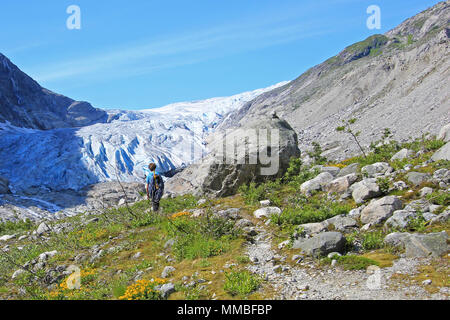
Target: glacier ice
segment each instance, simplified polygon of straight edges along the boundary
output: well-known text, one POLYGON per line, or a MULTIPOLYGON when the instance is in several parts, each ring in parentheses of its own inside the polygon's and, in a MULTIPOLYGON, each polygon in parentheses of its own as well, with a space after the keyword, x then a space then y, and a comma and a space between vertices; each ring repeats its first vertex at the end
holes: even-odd
POLYGON ((160 172, 166 172, 185 166, 206 155, 208 151, 205 138, 228 113, 239 108, 260 94, 285 84, 284 82, 274 86, 230 97, 216 98, 201 101, 172 104, 161 108, 138 111, 108 110, 110 123, 101 123, 79 128, 66 128, 47 130, 28 129, 16 127, 8 123, 0 123, 0 175, 10 179, 10 189, 16 193, 21 193, 31 188, 46 188, 53 191, 72 189, 79 190, 87 185, 119 179, 125 182, 144 182, 144 168, 151 162, 155 162, 160 172))

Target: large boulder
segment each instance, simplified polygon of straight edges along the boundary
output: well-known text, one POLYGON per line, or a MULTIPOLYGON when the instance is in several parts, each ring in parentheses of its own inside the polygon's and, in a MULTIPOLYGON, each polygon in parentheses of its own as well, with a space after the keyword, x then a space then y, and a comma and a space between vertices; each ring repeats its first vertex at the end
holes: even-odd
POLYGON ((0 194, 5 194, 10 193, 9 184, 9 183, 8 179, 5 178, 0 176, 0 194))
POLYGON ((276 207, 265 207, 257 210, 253 213, 256 218, 260 218, 259 219, 264 217, 269 218, 273 215, 280 215, 282 211, 280 208, 276 207))
POLYGON ((369 165, 365 166, 361 169, 361 173, 366 177, 371 178, 379 177, 392 172, 393 168, 387 163, 383 162, 379 162, 369 165))
POLYGON ((447 142, 446 144, 437 151, 435 152, 431 158, 433 161, 446 160, 450 161, 450 142, 447 142))
POLYGON ((326 220, 320 222, 303 224, 298 226, 298 229, 301 230, 304 235, 308 235, 310 236, 318 234, 326 231, 331 229, 332 230, 343 232, 349 231, 353 228, 357 227, 357 221, 351 217, 344 215, 339 215, 326 220))
POLYGON ((414 151, 404 148, 398 152, 393 156, 391 157, 391 161, 399 160, 403 160, 403 159, 412 157, 414 155, 414 151))
POLYGON ((341 169, 337 167, 329 166, 328 166, 317 165, 313 167, 312 170, 318 170, 320 173, 327 172, 333 175, 333 177, 337 177, 340 172, 341 169))
POLYGON ((301 249, 305 253, 312 256, 316 257, 326 255, 332 252, 343 252, 346 241, 345 237, 341 233, 337 232, 325 232, 317 235, 311 238, 307 239, 301 239, 295 240, 292 247, 295 249, 301 249))
POLYGON ((412 220, 417 218, 418 217, 418 213, 414 211, 398 210, 393 213, 393 215, 386 221, 385 226, 388 227, 404 229, 408 227, 412 220))
POLYGON ((340 177, 332 181, 325 185, 323 189, 328 192, 331 193, 340 193, 338 194, 344 193, 349 189, 351 185, 357 181, 357 175, 353 173, 345 176, 344 177, 340 177))
POLYGON ((438 257, 448 252, 448 248, 447 241, 448 237, 447 232, 443 231, 438 233, 422 234, 396 233, 391 234, 387 235, 385 239, 385 243, 390 245, 397 246, 405 248, 405 252, 407 257, 412 258, 423 257, 427 257, 431 256, 438 257))
POLYGON ((436 170, 433 175, 433 179, 436 184, 438 184, 442 182, 446 184, 449 184, 450 182, 450 170, 443 168, 442 169, 436 170))
POLYGON ((394 196, 387 196, 377 200, 372 200, 367 207, 362 210, 361 214, 360 219, 363 224, 370 224, 375 225, 385 221, 392 216, 393 212, 402 208, 402 201, 398 197, 394 196))
POLYGON ((236 193, 241 185, 251 182, 261 182, 283 176, 288 167, 291 158, 301 156, 297 143, 297 134, 287 122, 276 117, 268 117, 262 120, 255 120, 244 127, 215 134, 209 144, 210 154, 200 161, 190 166, 167 181, 165 189, 175 195, 190 194, 207 194, 213 196, 228 196, 236 193), (279 140, 275 139, 278 133, 279 140), (271 137, 268 139, 267 131, 271 137))
POLYGON ((339 177, 343 177, 350 174, 356 174, 358 171, 360 167, 361 166, 357 163, 353 163, 341 169, 338 175, 337 174, 338 179, 339 177))
POLYGON ((417 186, 431 179, 431 177, 429 174, 416 172, 410 172, 406 174, 406 177, 409 182, 414 185, 417 186))
POLYGON ((382 193, 377 183, 375 178, 368 178, 370 179, 365 179, 351 186, 350 190, 352 191, 352 196, 356 203, 359 204, 364 202, 365 201, 376 197, 382 195, 382 193))
POLYGON ((325 172, 321 173, 316 177, 310 180, 303 183, 300 187, 300 191, 303 193, 308 195, 315 191, 319 191, 324 189, 325 185, 326 185, 334 179, 333 175, 328 172, 325 172))

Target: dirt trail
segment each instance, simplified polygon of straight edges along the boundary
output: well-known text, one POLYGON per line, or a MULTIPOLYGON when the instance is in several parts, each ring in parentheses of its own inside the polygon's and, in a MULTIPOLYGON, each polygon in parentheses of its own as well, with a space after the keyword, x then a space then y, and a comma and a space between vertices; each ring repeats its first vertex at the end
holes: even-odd
POLYGON ((395 282, 389 278, 394 274, 412 274, 416 271, 418 266, 429 263, 427 259, 411 259, 401 258, 395 261, 392 267, 379 269, 379 273, 370 274, 365 271, 346 271, 338 267, 319 267, 316 262, 306 260, 292 267, 286 262, 293 257, 278 255, 272 248, 271 242, 272 236, 264 227, 257 226, 258 233, 253 244, 249 243, 246 249, 252 262, 248 269, 266 279, 269 285, 273 287, 276 293, 273 299, 304 300, 315 300, 319 299, 336 300, 352 300, 356 299, 369 300, 432 299, 448 299, 448 288, 443 288, 440 293, 430 294, 422 286, 401 284, 397 290, 390 287, 395 282), (382 280, 373 282, 377 277, 382 280))

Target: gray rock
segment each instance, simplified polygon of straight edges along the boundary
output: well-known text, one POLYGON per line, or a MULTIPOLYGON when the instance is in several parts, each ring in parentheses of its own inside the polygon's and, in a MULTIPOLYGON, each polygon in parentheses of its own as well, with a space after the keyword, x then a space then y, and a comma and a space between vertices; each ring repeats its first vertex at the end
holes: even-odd
POLYGON ((51 231, 51 229, 46 222, 42 222, 38 227, 36 231, 36 232, 38 235, 42 235, 43 234, 51 231))
POLYGON ((197 205, 201 205, 205 204, 207 200, 205 199, 200 199, 197 203, 197 205))
POLYGON ((260 200, 260 204, 262 207, 266 207, 270 206, 271 203, 270 200, 262 200, 261 202, 260 200))
POLYGON ((5 242, 15 238, 17 236, 15 235, 4 235, 0 237, 0 241, 4 241, 5 242))
POLYGON ((311 223, 303 224, 298 226, 297 229, 302 230, 303 234, 308 235, 314 235, 322 232, 327 231, 328 224, 323 222, 318 222, 320 223, 311 223))
POLYGON ((413 234, 405 239, 406 257, 424 257, 433 256, 437 257, 442 255, 448 251, 447 238, 448 238, 447 233, 444 231, 439 233, 423 234, 413 234))
POLYGON ((362 210, 361 214, 360 219, 363 224, 367 224, 369 223, 375 225, 383 222, 392 216, 393 212, 402 208, 402 201, 398 197, 392 196, 387 196, 377 200, 372 200, 367 207, 362 210))
POLYGON ((331 174, 332 176, 336 178, 340 172, 341 169, 337 167, 330 167, 319 165, 312 167, 312 170, 316 170, 315 169, 319 170, 320 173, 327 172, 331 174))
POLYGON ((159 290, 160 291, 163 298, 166 299, 170 296, 170 294, 174 293, 176 291, 173 283, 166 283, 161 286, 159 290))
POLYGON ((388 163, 382 162, 378 162, 364 167, 361 169, 361 173, 366 177, 371 178, 375 178, 384 175, 393 171, 393 169, 388 163))
POLYGON ((233 220, 237 220, 240 217, 238 213, 240 212, 240 209, 238 208, 228 208, 230 209, 223 210, 213 213, 213 217, 214 216, 218 218, 229 220, 229 219, 233 220))
POLYGON ((381 195, 382 193, 377 183, 376 184, 376 179, 372 178, 368 178, 370 179, 365 179, 359 182, 352 185, 351 189, 353 198, 357 204, 363 203, 365 201, 376 197, 381 195))
POLYGON ((436 216, 436 215, 429 212, 424 212, 422 215, 423 219, 428 222, 429 221, 433 220, 436 216))
POLYGON ((433 178, 437 183, 442 182, 446 184, 450 183, 450 170, 443 168, 442 169, 436 170, 433 175, 433 178))
POLYGON ((412 158, 410 157, 414 156, 414 151, 410 150, 404 148, 398 152, 393 156, 391 157, 391 161, 400 160, 402 160, 406 158, 412 158))
POLYGON ((48 259, 53 257, 59 252, 56 250, 53 251, 45 252, 39 255, 38 257, 38 261, 40 262, 44 262, 48 261, 48 259))
POLYGON ((448 221, 450 217, 450 210, 446 209, 448 210, 446 210, 433 218, 430 223, 433 224, 439 223, 443 223, 448 221))
POLYGON ((404 247, 406 251, 405 253, 407 258, 427 257, 431 256, 436 257, 440 256, 448 252, 447 237, 448 239, 447 233, 444 231, 439 233, 421 234, 399 233, 388 234, 385 239, 385 243, 396 246, 404 247))
POLYGON ((354 209, 353 209, 348 213, 348 217, 355 219, 359 219, 361 214, 361 212, 364 207, 359 207, 354 209))
POLYGON ((264 207, 266 208, 261 208, 255 211, 254 211, 253 215, 257 218, 259 218, 259 219, 263 217, 270 218, 271 215, 280 215, 282 211, 280 208, 276 207, 264 207))
POLYGON ((406 189, 408 188, 407 184, 403 181, 396 181, 398 182, 394 182, 393 185, 394 189, 397 190, 401 191, 406 189))
POLYGON ((320 191, 326 184, 330 182, 334 179, 333 175, 327 172, 322 172, 324 173, 321 173, 316 177, 315 178, 305 182, 300 186, 300 191, 308 195, 315 191, 320 191))
POLYGON ((390 245, 396 247, 404 247, 405 240, 410 236, 410 234, 405 232, 405 233, 396 232, 388 234, 385 238, 384 241, 387 245, 390 245))
POLYGON ((431 194, 433 191, 433 189, 429 187, 425 187, 420 190, 420 195, 421 197, 425 197, 427 195, 431 194))
POLYGON ((168 278, 176 269, 172 266, 166 266, 163 270, 162 274, 161 275, 162 278, 168 278))
POLYGON ((448 125, 443 126, 439 132, 437 139, 442 140, 448 142, 450 142, 450 124, 446 124, 448 125))
POLYGON ((339 193, 337 194, 345 193, 350 187, 353 184, 357 181, 357 177, 356 174, 350 174, 343 177, 340 177, 330 182, 323 187, 324 191, 326 191, 329 193, 339 193))
POLYGON ((437 151, 435 152, 431 158, 433 161, 446 160, 450 161, 450 144, 448 141, 446 144, 437 151))
POLYGON ((337 176, 337 178, 346 176, 347 175, 352 174, 356 174, 358 171, 360 167, 361 166, 357 163, 354 163, 342 168, 337 176))
POLYGON ((412 201, 407 205, 406 205, 404 209, 408 211, 416 211, 425 212, 429 211, 430 205, 430 204, 427 200, 423 199, 419 199, 417 200, 412 201))
POLYGON ((188 194, 201 195, 210 195, 220 197, 236 194, 241 185, 251 182, 263 182, 269 178, 273 179, 282 177, 289 166, 291 157, 300 157, 297 134, 287 122, 283 120, 266 116, 246 122, 243 126, 226 132, 226 141, 236 141, 236 150, 247 150, 247 152, 235 154, 234 150, 223 150, 224 133, 218 131, 212 136, 209 144, 210 154, 198 162, 193 164, 167 181, 165 185, 166 189, 177 195, 188 194), (279 133, 279 141, 276 145, 260 146, 256 143, 251 143, 245 137, 251 132, 260 132, 265 129, 279 133), (271 159, 277 159, 276 163, 272 162, 272 166, 261 163, 261 156, 268 148, 272 149, 271 159), (255 163, 249 163, 248 158, 260 160, 255 163))
POLYGON ((329 253, 327 257, 331 259, 335 257, 340 257, 341 255, 340 253, 336 252, 332 252, 330 253, 329 253))
POLYGON ((13 280, 17 278, 26 273, 26 271, 22 269, 19 269, 17 270, 13 273, 12 278, 13 280))
POLYGON ((164 245, 164 249, 167 249, 172 248, 172 247, 175 243, 175 239, 169 239, 169 241, 168 239, 164 245))
POLYGON ((418 216, 418 213, 413 211, 414 212, 403 210, 398 210, 393 213, 392 217, 391 217, 386 221, 385 226, 388 227, 404 229, 408 227, 409 223, 418 216))
POLYGON ((134 254, 132 258, 135 259, 137 259, 141 257, 142 253, 140 252, 136 252, 138 253, 134 254))
POLYGON ((424 182, 428 181, 432 178, 431 177, 429 174, 416 172, 410 172, 406 174, 406 176, 407 180, 412 184, 417 186, 424 182))
POLYGON ((357 221, 350 217, 343 215, 340 215, 336 216, 326 220, 325 223, 327 223, 329 227, 333 226, 335 231, 336 230, 344 232, 349 230, 349 229, 357 227, 357 221))
POLYGON ((241 219, 237 221, 235 225, 236 228, 241 228, 241 229, 245 227, 249 227, 253 226, 253 223, 250 221, 246 219, 241 219))
POLYGON ((305 253, 309 255, 317 257, 321 255, 325 255, 332 252, 343 252, 346 240, 341 233, 337 232, 325 232, 317 235, 309 239, 304 240, 304 239, 295 240, 293 244, 293 249, 301 249, 305 253))

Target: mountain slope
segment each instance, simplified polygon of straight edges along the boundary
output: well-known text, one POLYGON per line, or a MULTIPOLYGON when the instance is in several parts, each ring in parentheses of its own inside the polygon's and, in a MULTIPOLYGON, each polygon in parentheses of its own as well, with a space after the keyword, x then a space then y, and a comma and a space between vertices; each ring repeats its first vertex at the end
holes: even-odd
POLYGON ((76 101, 61 95, 56 94, 48 90, 43 88, 35 81, 24 73, 7 58, 0 53, 0 123, 8 121, 15 126, 20 127, 39 129, 45 130, 57 128, 76 127, 89 125, 100 122, 106 122, 107 118, 107 113, 102 110, 93 108, 89 103, 76 101))
MULTIPOLYGON (((24 192, 31 189, 64 190, 69 189, 78 190, 88 185, 100 182, 114 181, 118 178, 126 182, 141 181, 144 175, 143 169, 151 161, 157 163, 159 172, 171 172, 201 158, 207 151, 204 139, 230 111, 237 109, 260 94, 286 83, 229 97, 217 98, 202 101, 179 103, 156 109, 137 111, 110 110, 106 111, 94 109, 86 103, 81 116, 71 120, 74 106, 81 105, 68 98, 48 92, 14 66, 5 58, 6 64, 13 71, 1 74, 11 76, 10 82, 23 89, 18 90, 18 97, 23 97, 20 90, 34 93, 26 97, 31 100, 24 105, 25 110, 10 104, 2 104, 1 120, 9 122, 0 123, 0 175, 9 179, 12 192, 24 192), (103 120, 99 123, 78 127, 88 121, 83 115, 96 116, 97 112, 103 120), (60 102, 71 103, 71 107, 66 110, 60 102), (40 92, 44 92, 44 97, 38 96, 40 92)), ((14 96, 17 92, 4 84, 1 88, 2 97, 14 96)))
POLYGON ((383 35, 375 35, 363 41, 350 46, 336 56, 309 70, 297 79, 288 84, 260 96, 246 105, 218 126, 222 129, 237 126, 243 126, 253 119, 262 117, 274 110, 289 122, 298 133, 301 151, 309 150, 313 141, 319 142, 326 151, 325 155, 332 159, 342 159, 358 153, 358 149, 348 136, 336 133, 335 128, 343 124, 341 120, 358 118, 353 131, 361 131, 360 140, 365 147, 381 136, 384 128, 390 128, 396 139, 401 140, 410 137, 419 137, 426 132, 436 134, 443 125, 450 122, 450 108, 448 84, 450 77, 449 43, 450 29, 450 1, 442 2, 406 21, 396 28, 383 35))

